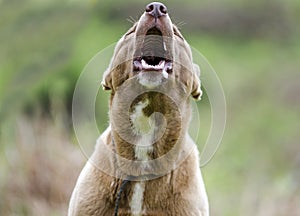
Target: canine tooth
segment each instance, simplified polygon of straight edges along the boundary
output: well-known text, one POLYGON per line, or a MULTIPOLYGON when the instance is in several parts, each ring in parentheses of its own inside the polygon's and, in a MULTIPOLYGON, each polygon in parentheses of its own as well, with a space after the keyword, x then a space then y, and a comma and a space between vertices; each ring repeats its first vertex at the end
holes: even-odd
POLYGON ((164 69, 162 73, 164 78, 168 79, 168 74, 164 69))
POLYGON ((165 64, 164 70, 169 71, 167 70, 172 70, 172 64, 173 63, 169 62, 165 64))
POLYGON ((158 69, 163 69, 163 66, 160 64, 155 67, 158 69))
POLYGON ((163 42, 164 51, 167 51, 166 44, 167 43, 163 42))
POLYGON ((164 67, 165 63, 164 59, 163 61, 162 59, 159 64, 160 67, 164 67))
POLYGON ((146 69, 149 69, 149 65, 146 63, 144 59, 142 59, 142 67, 146 69))

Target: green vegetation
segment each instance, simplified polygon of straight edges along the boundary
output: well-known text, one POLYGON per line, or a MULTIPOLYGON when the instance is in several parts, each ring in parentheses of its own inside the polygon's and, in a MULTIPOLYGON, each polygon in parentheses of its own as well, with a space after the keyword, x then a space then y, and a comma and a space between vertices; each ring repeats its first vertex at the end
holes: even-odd
MULTIPOLYGON (((299 129, 300 111, 300 43, 299 38, 300 2, 292 0, 282 1, 255 1, 247 2, 239 0, 214 1, 208 0, 198 1, 186 0, 183 8, 181 0, 166 3, 173 18, 190 44, 206 56, 218 74, 224 87, 228 109, 227 126, 221 146, 213 160, 202 169, 211 205, 211 215, 232 216, 262 215, 279 216, 300 214, 300 160, 299 129)), ((83 68, 96 53, 118 40, 131 25, 126 19, 131 17, 137 20, 146 3, 137 0, 117 1, 103 1, 91 0, 84 3, 75 0, 63 3, 59 1, 13 0, 0 0, 0 198, 0 215, 65 215, 67 204, 73 185, 85 159, 78 149, 70 120, 72 97, 75 84, 83 68)), ((99 129, 103 130, 107 123, 107 109, 102 108, 107 104, 108 93, 100 91, 97 102, 97 112, 99 129)), ((198 142, 201 146, 205 135, 209 128, 209 104, 204 95, 203 101, 199 102, 203 122, 198 142)))

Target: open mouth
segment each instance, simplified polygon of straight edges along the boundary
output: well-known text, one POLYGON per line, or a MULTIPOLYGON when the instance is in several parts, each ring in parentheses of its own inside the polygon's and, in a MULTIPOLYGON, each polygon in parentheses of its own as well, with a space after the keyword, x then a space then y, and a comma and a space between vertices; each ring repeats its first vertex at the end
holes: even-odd
POLYGON ((135 72, 141 72, 152 71, 161 72, 165 78, 168 78, 168 76, 172 71, 172 61, 166 57, 168 52, 166 44, 162 35, 162 33, 158 28, 154 27, 154 28, 149 29, 146 34, 142 43, 141 54, 134 58, 133 63, 133 68, 135 72))

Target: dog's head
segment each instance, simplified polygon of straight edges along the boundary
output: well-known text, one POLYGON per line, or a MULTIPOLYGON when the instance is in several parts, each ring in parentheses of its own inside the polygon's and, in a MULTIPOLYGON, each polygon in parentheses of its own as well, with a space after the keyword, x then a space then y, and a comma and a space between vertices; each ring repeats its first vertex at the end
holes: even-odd
MULTIPOLYGON (((200 84, 200 71, 198 66, 193 63, 191 49, 177 28, 172 22, 168 15, 166 7, 160 3, 155 2, 148 5, 145 11, 139 20, 120 40, 117 44, 110 64, 104 75, 102 83, 104 89, 111 90, 110 111, 110 120, 112 132, 117 148, 118 154, 125 158, 132 160, 145 160, 157 158, 170 152, 174 148, 172 155, 176 157, 182 146, 183 140, 187 131, 189 121, 191 116, 189 100, 190 95, 196 99, 200 99, 201 95, 200 84)), ((136 170, 140 170, 130 165, 127 169, 136 170)), ((161 168, 163 164, 169 164, 165 161, 159 165, 161 168)))
POLYGON ((116 46, 114 54, 110 64, 103 78, 102 85, 105 90, 112 90, 112 97, 120 86, 127 80, 131 78, 136 78, 141 86, 148 89, 153 89, 165 84, 167 80, 172 80, 181 86, 184 92, 187 96, 192 95, 193 98, 200 99, 202 93, 200 87, 200 71, 198 65, 193 64, 191 51, 189 46, 176 26, 172 22, 167 12, 167 8, 162 4, 157 2, 149 4, 137 23, 134 24, 120 40, 116 46))

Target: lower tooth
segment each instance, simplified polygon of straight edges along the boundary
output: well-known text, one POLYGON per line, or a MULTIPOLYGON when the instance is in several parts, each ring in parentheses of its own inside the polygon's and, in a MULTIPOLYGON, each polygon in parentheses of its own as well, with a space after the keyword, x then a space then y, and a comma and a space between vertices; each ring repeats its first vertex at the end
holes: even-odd
POLYGON ((162 73, 164 78, 168 79, 168 74, 164 69, 162 73))

